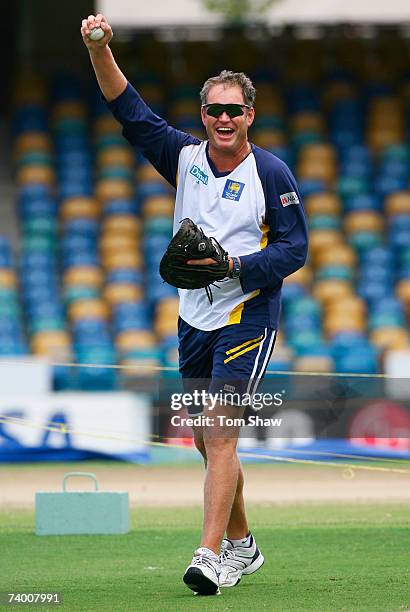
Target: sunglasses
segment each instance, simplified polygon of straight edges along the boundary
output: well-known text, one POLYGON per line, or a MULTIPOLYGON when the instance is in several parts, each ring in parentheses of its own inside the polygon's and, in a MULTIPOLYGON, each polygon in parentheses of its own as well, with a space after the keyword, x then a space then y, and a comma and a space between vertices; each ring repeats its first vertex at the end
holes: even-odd
POLYGON ((207 115, 217 118, 223 113, 226 112, 229 117, 233 118, 241 116, 244 114, 244 109, 250 110, 251 106, 244 104, 238 104, 234 103, 228 104, 211 103, 202 105, 202 107, 205 111, 207 115))

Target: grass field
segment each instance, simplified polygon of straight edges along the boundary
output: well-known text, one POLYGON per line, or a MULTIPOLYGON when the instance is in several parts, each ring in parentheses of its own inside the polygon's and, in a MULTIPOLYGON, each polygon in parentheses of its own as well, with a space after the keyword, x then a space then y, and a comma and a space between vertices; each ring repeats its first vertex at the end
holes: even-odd
MULTIPOLYGON (((257 574, 244 578, 238 587, 224 590, 221 597, 196 598, 181 582, 182 574, 198 542, 201 514, 200 508, 142 508, 132 512, 132 531, 124 536, 87 536, 39 537, 34 535, 34 517, 31 511, 4 511, 0 513, 0 591, 60 591, 64 598, 62 609, 80 611, 183 611, 198 610, 235 611, 264 610, 293 612, 311 610, 322 612, 333 611, 383 611, 390 612, 410 610, 410 508, 407 504, 361 505, 255 505, 248 509, 254 533, 267 561, 257 574)), ((44 610, 54 610, 55 606, 40 606, 44 610)), ((24 605, 25 610, 40 607, 24 605)))

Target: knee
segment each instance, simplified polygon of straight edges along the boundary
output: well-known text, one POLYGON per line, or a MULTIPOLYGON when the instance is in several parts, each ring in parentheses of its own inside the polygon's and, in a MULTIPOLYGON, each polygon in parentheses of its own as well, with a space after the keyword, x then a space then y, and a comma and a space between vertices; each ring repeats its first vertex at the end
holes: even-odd
POLYGON ((237 461, 236 447, 237 443, 236 439, 211 437, 212 438, 204 439, 205 452, 209 461, 221 460, 233 462, 237 461))

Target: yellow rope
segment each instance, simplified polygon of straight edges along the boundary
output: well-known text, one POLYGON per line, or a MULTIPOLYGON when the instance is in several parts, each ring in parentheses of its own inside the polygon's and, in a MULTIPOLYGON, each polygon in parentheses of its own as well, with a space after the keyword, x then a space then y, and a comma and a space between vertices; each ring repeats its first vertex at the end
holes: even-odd
MULTIPOLYGON (((86 436, 98 439, 114 440, 126 442, 136 442, 145 444, 150 446, 191 450, 195 450, 194 448, 168 442, 160 442, 149 440, 142 440, 130 437, 124 437, 120 434, 98 434, 96 429, 93 432, 76 430, 68 428, 63 424, 50 426, 42 424, 22 418, 0 415, 0 423, 8 423, 16 425, 24 426, 51 432, 86 436)), ((398 468, 393 468, 378 466, 366 466, 358 464, 337 463, 306 459, 300 459, 287 457, 268 455, 262 455, 245 451, 239 451, 238 454, 242 457, 279 462, 284 462, 334 467, 352 470, 363 470, 385 472, 404 474, 410 474, 410 469, 398 468)), ((324 454, 337 457, 338 456, 357 460, 361 459, 368 460, 369 458, 360 456, 346 455, 328 452, 321 452, 318 454, 324 454)), ((291 451, 295 452, 306 453, 302 450, 297 451, 291 451)), ((401 461, 398 459, 393 459, 390 461, 401 461)), ((370 458, 381 461, 381 459, 370 458)))
MULTIPOLYGON (((145 365, 139 361, 129 364, 108 364, 86 363, 64 362, 56 362, 45 359, 37 360, 53 367, 97 368, 104 369, 133 369, 135 368, 156 371, 180 372, 178 366, 157 366, 149 364, 145 365)), ((287 371, 266 370, 266 374, 274 375, 293 376, 310 376, 331 377, 362 378, 389 379, 393 380, 397 379, 410 380, 410 377, 396 377, 385 374, 365 374, 359 373, 321 372, 287 371)), ((1 359, 0 365, 14 365, 18 364, 25 365, 32 365, 34 361, 16 360, 5 360, 1 359)))

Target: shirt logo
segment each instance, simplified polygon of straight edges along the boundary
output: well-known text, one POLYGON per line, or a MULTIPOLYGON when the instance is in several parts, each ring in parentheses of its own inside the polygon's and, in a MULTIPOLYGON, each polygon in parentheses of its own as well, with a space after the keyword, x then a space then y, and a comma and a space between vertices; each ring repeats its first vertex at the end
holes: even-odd
POLYGON ((280 199, 283 206, 284 207, 289 206, 287 205, 297 204, 299 203, 299 199, 297 193, 295 192, 291 192, 284 194, 280 195, 280 199))
POLYGON ((245 184, 240 182, 234 181, 227 179, 223 192, 222 197, 231 200, 238 201, 244 188, 245 184))
POLYGON ((206 185, 208 184, 208 175, 205 174, 198 166, 194 165, 193 165, 189 171, 191 175, 192 175, 199 181, 206 185))

